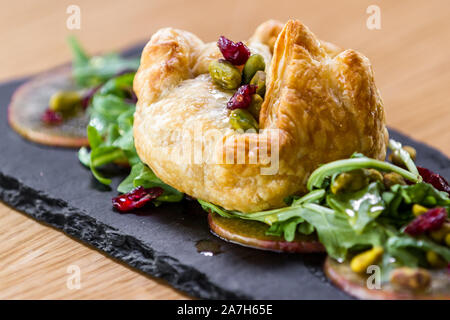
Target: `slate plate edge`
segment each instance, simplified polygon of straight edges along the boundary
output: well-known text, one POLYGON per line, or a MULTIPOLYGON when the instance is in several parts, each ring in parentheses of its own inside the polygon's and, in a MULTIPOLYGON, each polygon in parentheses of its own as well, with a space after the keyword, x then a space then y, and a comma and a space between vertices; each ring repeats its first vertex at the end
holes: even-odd
MULTIPOLYGON (((53 227, 99 250, 100 252, 119 260, 151 276, 163 279, 171 286, 192 296, 205 299, 250 299, 252 298, 240 292, 230 292, 211 282, 205 274, 190 266, 184 265, 180 261, 161 252, 156 251, 136 238, 122 233, 116 229, 95 219, 80 209, 69 205, 66 201, 53 198, 42 192, 27 186, 19 180, 11 176, 6 175, 0 172, 0 200, 8 204, 36 220, 53 227)), ((448 160, 448 156, 441 151, 423 142, 415 140, 440 158, 448 160)), ((14 84, 19 85, 25 81, 37 75, 32 75, 14 79, 0 84, 14 84)), ((137 45, 124 52, 123 56, 131 56, 143 46, 137 45)), ((394 129, 395 133, 402 138, 412 139, 407 135, 394 129)), ((447 164, 441 162, 441 169, 448 168, 447 164)), ((56 69, 60 66, 51 69, 56 69)))
POLYGON ((149 275, 165 280, 171 286, 192 296, 204 299, 252 299, 243 293, 226 291, 210 281, 207 276, 190 266, 185 265, 178 260, 154 249, 131 236, 122 233, 116 229, 109 226, 86 214, 82 210, 69 205, 66 201, 50 197, 46 194, 29 187, 16 178, 0 173, 0 200, 40 222, 53 227, 72 237, 98 249, 102 252, 131 266, 149 275))

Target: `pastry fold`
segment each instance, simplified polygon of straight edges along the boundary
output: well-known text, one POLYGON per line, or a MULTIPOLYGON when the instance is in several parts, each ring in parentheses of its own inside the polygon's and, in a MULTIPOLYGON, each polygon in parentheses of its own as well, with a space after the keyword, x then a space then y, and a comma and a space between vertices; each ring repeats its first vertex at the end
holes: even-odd
POLYGON ((260 25, 247 43, 252 53, 260 53, 266 61, 267 88, 259 119, 260 131, 243 133, 233 130, 229 124, 226 105, 233 92, 221 89, 213 83, 208 73, 208 65, 213 60, 221 58, 221 54, 214 43, 204 43, 192 33, 169 28, 163 29, 154 34, 142 53, 141 64, 134 81, 134 87, 138 100, 134 123, 134 136, 136 149, 142 161, 148 165, 162 181, 190 196, 214 203, 227 209, 251 212, 284 206, 283 199, 290 195, 306 193, 306 182, 311 172, 321 164, 351 156, 355 151, 377 159, 384 159, 388 137, 382 100, 375 84, 371 64, 365 56, 351 49, 343 51, 335 45, 318 40, 314 34, 299 21, 291 20, 284 25, 272 19, 260 25))

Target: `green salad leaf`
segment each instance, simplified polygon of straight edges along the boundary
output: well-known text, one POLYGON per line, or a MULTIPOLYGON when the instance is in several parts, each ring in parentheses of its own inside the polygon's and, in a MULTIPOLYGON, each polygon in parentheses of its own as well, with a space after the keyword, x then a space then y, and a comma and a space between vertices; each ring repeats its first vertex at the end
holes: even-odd
POLYGON ((94 87, 100 85, 106 81, 122 72, 132 70, 137 70, 139 63, 139 59, 122 58, 118 54, 112 53, 102 56, 96 56, 90 57, 85 51, 74 36, 68 38, 69 45, 72 51, 73 59, 72 73, 77 84, 83 87, 94 87))
POLYGON ((159 202, 177 202, 183 199, 184 194, 169 186, 162 182, 153 172, 149 167, 142 163, 137 154, 134 143, 133 134, 133 118, 135 107, 120 100, 123 99, 111 94, 104 95, 100 92, 95 95, 90 109, 91 117, 89 126, 87 128, 87 134, 91 150, 84 148, 80 149, 78 155, 80 162, 91 169, 93 176, 101 183, 107 185, 111 184, 111 179, 104 176, 101 172, 101 168, 108 164, 120 163, 127 164, 131 166, 130 174, 119 185, 117 190, 122 193, 127 193, 139 186, 147 188, 156 187, 160 187, 164 189, 164 193, 156 199, 155 204, 159 202), (108 114, 107 101, 114 102, 109 105, 112 112, 108 114), (110 116, 114 113, 114 117, 110 116))
MULTIPOLYGON (((403 232, 403 228, 416 217, 412 213, 412 205, 417 204, 427 207, 443 207, 450 213, 450 199, 447 193, 438 191, 431 185, 423 182, 414 163, 408 154, 397 141, 389 140, 389 148, 403 163, 407 170, 387 162, 371 159, 359 153, 355 153, 351 158, 332 162, 322 165, 312 173, 307 182, 308 193, 301 197, 294 195, 285 198, 287 206, 282 208, 250 213, 228 210, 202 200, 198 200, 204 210, 216 213, 225 218, 256 221, 268 225, 266 234, 283 237, 288 241, 293 241, 297 233, 308 235, 315 233, 329 255, 340 261, 359 251, 375 246, 384 247, 383 268, 389 269, 395 266, 421 266, 427 264, 425 257, 427 251, 432 250, 448 262, 450 261, 450 249, 423 236, 413 237, 403 232), (409 185, 395 185, 388 188, 381 182, 373 182, 354 192, 331 192, 330 186, 339 174, 358 169, 374 169, 384 172, 395 172, 413 184, 409 185)), ((133 134, 133 126, 135 107, 135 97, 132 89, 135 72, 140 62, 136 59, 126 59, 114 54, 97 57, 89 57, 74 37, 69 39, 73 54, 73 75, 78 84, 95 90, 88 109, 90 120, 87 132, 90 148, 80 148, 78 156, 81 163, 90 168, 94 177, 100 182, 106 185, 111 184, 111 178, 104 175, 103 166, 113 164, 129 165, 131 169, 129 174, 119 185, 117 190, 122 193, 126 193, 139 186, 146 188, 159 187, 165 191, 154 203, 182 201, 184 194, 162 182, 149 167, 140 160, 135 148, 133 134)))
POLYGON ((288 241, 293 241, 296 233, 309 234, 315 232, 329 255, 340 261, 346 260, 350 252, 355 253, 374 246, 384 247, 383 266, 387 269, 397 265, 418 266, 426 264, 424 257, 426 251, 432 250, 443 257, 446 261, 450 261, 449 248, 425 238, 414 238, 402 232, 403 227, 415 218, 411 209, 413 204, 445 207, 449 213, 449 198, 447 194, 439 191, 429 184, 422 182, 419 176, 396 166, 376 160, 370 159, 360 154, 356 154, 350 159, 336 161, 319 167, 310 177, 308 184, 311 191, 303 197, 291 196, 284 200, 289 205, 283 208, 246 214, 235 211, 226 210, 213 204, 199 200, 204 209, 228 218, 258 221, 268 225, 267 234, 284 237, 288 241), (330 190, 328 182, 340 173, 363 168, 374 168, 387 172, 393 171, 416 183, 411 185, 395 185, 388 189, 380 182, 373 182, 358 191, 334 194, 330 190))
POLYGON ((143 186, 145 188, 160 187, 164 190, 164 194, 157 199, 158 201, 169 202, 177 202, 183 199, 184 194, 180 192, 172 187, 162 182, 153 172, 150 168, 141 162, 139 162, 132 166, 130 174, 124 179, 118 187, 117 190, 122 193, 127 193, 139 186, 143 186))
POLYGON ((446 192, 440 191, 436 189, 430 184, 422 182, 417 184, 411 185, 396 185, 391 188, 391 192, 396 194, 407 204, 420 204, 424 206, 430 206, 428 207, 439 206, 449 208, 450 204, 450 200, 449 196, 446 192))
POLYGON ((389 143, 389 148, 391 149, 392 153, 399 157, 410 172, 416 175, 418 175, 419 174, 415 164, 410 155, 407 151, 402 148, 402 144, 390 138, 389 143))
POLYGON ((315 229, 319 239, 326 248, 328 254, 333 257, 341 260, 345 258, 348 249, 357 246, 361 246, 380 245, 384 234, 382 229, 378 226, 374 224, 366 228, 364 234, 358 234, 349 223, 347 214, 339 212, 316 203, 315 201, 294 203, 289 207, 247 214, 226 210, 210 203, 200 200, 198 200, 205 210, 214 212, 224 217, 231 218, 238 218, 262 222, 268 224, 270 227, 266 233, 270 235, 283 235, 286 241, 293 241, 296 231, 305 234, 311 234, 315 229))
POLYGON ((305 234, 309 234, 313 232, 313 229, 311 232, 309 226, 312 226, 303 219, 304 218, 298 217, 294 217, 287 220, 279 222, 272 224, 266 232, 267 235, 270 235, 282 237, 288 241, 293 241, 297 232, 305 234), (307 224, 307 227, 304 227, 307 233, 304 233, 300 230, 296 231, 302 224, 307 224))
POLYGON ((343 214, 348 215, 348 221, 354 230, 359 234, 363 232, 366 225, 376 219, 385 209, 385 205, 381 193, 381 185, 377 182, 373 182, 366 187, 356 192, 350 193, 344 193, 335 195, 331 193, 327 195, 327 203, 329 207, 343 214))
POLYGON ((339 160, 328 163, 321 166, 312 173, 307 183, 307 187, 310 191, 316 188, 322 188, 326 178, 332 177, 334 175, 340 173, 358 169, 371 168, 389 172, 394 172, 399 174, 406 179, 412 182, 419 182, 423 180, 420 175, 401 168, 390 163, 365 157, 357 157, 343 160, 339 160))
POLYGON ((177 202, 182 200, 184 195, 180 192, 164 183, 155 175, 151 169, 140 160, 135 148, 133 134, 133 127, 135 107, 135 97, 132 89, 135 72, 139 64, 138 59, 125 59, 113 54, 92 58, 87 55, 75 38, 69 38, 73 54, 73 76, 79 85, 92 88, 96 91, 91 99, 88 110, 90 118, 87 133, 90 149, 84 147, 79 150, 78 157, 81 163, 90 169, 94 177, 102 184, 110 185, 112 180, 104 175, 102 170, 105 165, 116 164, 127 165, 131 167, 130 174, 118 185, 118 192, 127 193, 140 185, 146 188, 157 187, 164 189, 164 193, 153 202, 157 204, 161 202, 177 202))
MULTIPOLYGON (((442 245, 440 245, 430 240, 423 237, 419 238, 415 238, 405 235, 394 236, 389 238, 387 242, 386 246, 390 251, 405 248, 413 248, 418 249, 425 252, 426 251, 431 250, 437 253, 447 261, 450 261, 450 249, 442 245)), ((414 263, 411 261, 404 261, 405 264, 410 265, 414 263)))
POLYGON ((418 204, 427 207, 433 207, 437 206, 446 208, 447 212, 450 212, 450 199, 447 193, 439 191, 431 185, 427 183, 422 182, 412 185, 395 185, 389 190, 385 191, 382 195, 386 208, 381 215, 382 219, 389 221, 389 223, 397 227, 403 226, 414 218, 411 208, 413 204, 418 204))
POLYGON ((325 247, 328 254, 332 257, 340 261, 344 260, 349 249, 354 248, 364 248, 377 245, 378 246, 382 244, 385 237, 384 229, 374 223, 367 225, 363 233, 357 233, 350 223, 347 214, 314 204, 307 204, 303 206, 308 210, 301 211, 300 216, 310 223, 316 230, 319 240, 325 247))

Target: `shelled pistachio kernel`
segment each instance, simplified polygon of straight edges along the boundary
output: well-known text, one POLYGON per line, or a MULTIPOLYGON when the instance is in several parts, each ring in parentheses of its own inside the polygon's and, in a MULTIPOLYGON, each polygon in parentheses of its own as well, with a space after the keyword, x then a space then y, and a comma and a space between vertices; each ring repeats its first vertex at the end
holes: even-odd
POLYGON ((265 69, 265 62, 263 56, 259 54, 252 54, 254 55, 250 56, 246 63, 245 63, 243 71, 242 76, 243 83, 248 84, 249 84, 252 79, 258 70, 259 71, 264 71, 265 69))
POLYGON ((450 233, 446 235, 444 240, 446 245, 446 246, 450 247, 450 233))
POLYGON ((439 255, 435 252, 431 250, 428 250, 426 253, 426 258, 428 263, 434 268, 443 268, 447 266, 447 262, 439 255))
POLYGON ((234 89, 238 88, 241 82, 241 74, 238 68, 229 62, 223 59, 221 59, 212 61, 209 65, 209 72, 211 77, 214 82, 220 86, 225 89, 234 89))
POLYGON ((55 112, 59 112, 65 114, 78 110, 76 109, 82 106, 82 97, 78 92, 74 91, 59 91, 52 95, 49 101, 49 109, 55 112))
POLYGON ((374 169, 364 169, 365 174, 366 174, 369 179, 370 182, 383 182, 383 176, 378 170, 374 169))
MULTIPOLYGON (((404 166, 404 164, 401 158, 394 152, 389 155, 388 160, 394 164, 400 166, 404 166)), ((402 149, 406 151, 410 156, 410 158, 414 161, 416 160, 416 156, 417 154, 416 149, 410 146, 403 146, 402 149)))
POLYGON ((334 180, 331 185, 331 191, 333 194, 337 194, 341 192, 345 192, 347 191, 351 192, 353 191, 357 191, 363 188, 369 184, 369 179, 365 173, 363 169, 358 169, 350 171, 341 173, 334 180))
POLYGON ((253 77, 250 82, 251 85, 255 85, 257 86, 256 93, 262 97, 264 97, 266 89, 266 73, 263 71, 257 71, 253 77))
POLYGON ((242 130, 247 131, 245 130, 253 129, 257 131, 259 128, 257 121, 254 118, 251 113, 250 114, 247 110, 241 109, 233 109, 230 114, 229 121, 232 127, 236 130, 242 130))
POLYGON ((255 119, 259 119, 260 112, 263 101, 263 99, 260 95, 256 94, 252 95, 252 100, 250 105, 248 109, 248 111, 252 114, 255 119))
POLYGON ((430 286, 431 282, 431 275, 427 270, 420 268, 401 267, 393 270, 390 275, 390 281, 394 286, 399 287, 403 289, 407 289, 416 291, 420 291, 424 290, 430 286))
POLYGON ((412 212, 415 217, 417 217, 428 211, 429 209, 425 207, 418 204, 414 204, 412 207, 412 212))
POLYGON ((398 184, 402 185, 406 185, 406 183, 403 177, 399 174, 395 172, 390 172, 385 174, 384 173, 383 179, 384 177, 383 182, 386 188, 389 189, 393 186, 398 184))
POLYGON ((376 246, 371 249, 363 252, 357 255, 351 260, 350 265, 351 268, 353 272, 360 273, 365 272, 369 266, 377 262, 378 259, 382 256, 384 249, 381 247, 376 246))
POLYGON ((447 235, 450 234, 450 223, 448 222, 444 222, 440 229, 433 231, 430 232, 430 237, 435 241, 439 243, 444 242, 447 235))

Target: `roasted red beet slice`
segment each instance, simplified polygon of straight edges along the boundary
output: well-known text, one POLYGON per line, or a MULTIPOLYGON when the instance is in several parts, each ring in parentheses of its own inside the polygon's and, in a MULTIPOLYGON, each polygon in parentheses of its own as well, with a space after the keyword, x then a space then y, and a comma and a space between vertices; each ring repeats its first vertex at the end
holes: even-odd
POLYGON ((427 231, 431 231, 439 229, 445 221, 447 217, 447 213, 445 208, 433 208, 421 215, 416 218, 407 225, 404 231, 406 233, 413 236, 419 235, 427 231))
POLYGON ((246 84, 239 87, 238 89, 230 99, 227 104, 227 108, 231 110, 238 109, 238 108, 243 109, 245 109, 249 107, 251 103, 252 99, 252 95, 256 93, 257 86, 253 85, 246 84))
POLYGON ((322 244, 313 236, 296 235, 296 238, 291 242, 286 241, 282 238, 274 236, 269 236, 265 234, 268 226, 260 222, 237 219, 225 218, 211 212, 208 216, 208 221, 211 231, 217 236, 224 240, 241 245, 253 248, 271 251, 282 252, 301 253, 324 252, 325 250, 322 244))
POLYGON ((348 262, 344 263, 340 263, 328 256, 324 265, 324 271, 326 275, 331 281, 335 285, 350 295, 360 299, 387 300, 422 300, 426 299, 441 300, 446 300, 450 299, 450 278, 443 269, 437 270, 429 270, 431 277, 431 285, 426 291, 413 291, 405 289, 398 289, 391 285, 390 282, 382 282, 380 288, 369 288, 368 283, 368 277, 374 275, 365 273, 359 274, 352 271, 348 262))
POLYGON ((217 44, 224 58, 228 61, 234 65, 244 65, 250 56, 250 50, 241 42, 235 43, 223 36, 221 36, 218 41, 217 44))
POLYGON ((63 120, 63 116, 58 112, 53 111, 47 108, 41 117, 41 120, 45 123, 49 125, 57 125, 61 124, 63 120))
POLYGON ((89 121, 89 115, 85 112, 81 112, 59 124, 57 115, 46 113, 50 97, 57 91, 74 91, 79 89, 72 80, 70 67, 62 67, 42 74, 26 82, 15 91, 8 108, 8 119, 11 127, 22 136, 29 140, 46 145, 77 148, 88 145, 88 141, 86 135, 86 128, 89 121))
POLYGON ((128 212, 142 207, 149 202, 157 198, 163 194, 164 190, 160 187, 146 188, 139 186, 128 193, 112 198, 113 207, 117 210, 121 212, 128 212))
POLYGON ((450 187, 449 183, 445 180, 445 178, 438 174, 428 169, 423 167, 417 166, 419 173, 422 177, 424 182, 428 183, 432 185, 438 190, 446 192, 450 195, 450 187))

